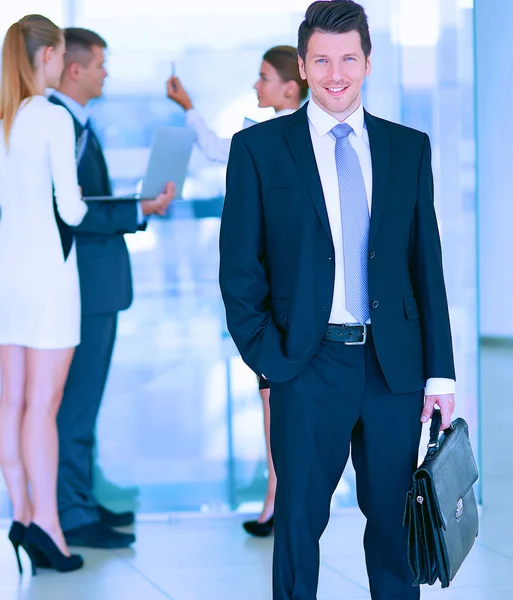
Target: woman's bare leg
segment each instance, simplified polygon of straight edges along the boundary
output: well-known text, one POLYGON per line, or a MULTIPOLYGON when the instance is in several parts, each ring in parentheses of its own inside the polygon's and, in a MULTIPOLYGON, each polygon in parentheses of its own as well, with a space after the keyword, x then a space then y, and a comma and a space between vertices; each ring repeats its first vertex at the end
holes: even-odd
POLYGON ((263 509, 258 519, 258 522, 266 522, 274 513, 274 505, 277 480, 271 453, 270 442, 270 389, 262 389, 260 393, 262 400, 263 407, 264 427, 266 446, 266 450, 268 469, 269 474, 268 479, 267 491, 263 509))
POLYGON ((26 350, 23 346, 5 345, 0 345, 1 394, 0 399, 0 465, 5 479, 12 504, 14 520, 28 525, 32 518, 32 508, 28 488, 28 481, 22 457, 22 424, 25 413, 26 350))
POLYGON ((58 444, 56 418, 60 405, 69 369, 75 348, 58 350, 47 350, 27 349, 26 409, 22 432, 23 446, 23 456, 32 494, 33 515, 31 520, 49 534, 63 553, 69 555, 58 517, 57 498, 58 444))

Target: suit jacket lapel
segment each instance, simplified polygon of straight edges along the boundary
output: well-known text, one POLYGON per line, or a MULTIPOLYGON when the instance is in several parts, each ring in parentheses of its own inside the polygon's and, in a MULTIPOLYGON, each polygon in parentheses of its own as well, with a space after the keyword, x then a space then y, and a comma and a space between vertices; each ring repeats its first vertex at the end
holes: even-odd
POLYGON ((89 132, 88 144, 92 144, 95 150, 95 154, 96 154, 101 167, 104 186, 108 191, 106 195, 112 195, 112 189, 109 176, 107 164, 103 152, 101 145, 92 127, 89 132))
POLYGON ((297 164, 300 173, 306 188, 322 224, 331 240, 331 233, 324 195, 318 171, 313 147, 310 134, 308 120, 305 105, 289 117, 289 128, 285 131, 285 136, 291 152, 297 164))
POLYGON ((372 206, 370 227, 369 244, 372 245, 378 229, 380 220, 384 211, 387 197, 390 165, 390 142, 388 130, 377 119, 365 111, 365 121, 369 137, 372 165, 373 178, 372 193, 372 206))

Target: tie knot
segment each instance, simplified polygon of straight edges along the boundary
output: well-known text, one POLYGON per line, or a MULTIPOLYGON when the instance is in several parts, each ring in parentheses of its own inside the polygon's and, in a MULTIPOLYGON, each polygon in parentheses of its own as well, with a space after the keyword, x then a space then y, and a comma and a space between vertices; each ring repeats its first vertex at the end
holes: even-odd
POLYGON ((343 138, 347 138, 349 135, 353 130, 351 126, 349 124, 345 123, 341 123, 333 127, 331 131, 337 140, 343 138))

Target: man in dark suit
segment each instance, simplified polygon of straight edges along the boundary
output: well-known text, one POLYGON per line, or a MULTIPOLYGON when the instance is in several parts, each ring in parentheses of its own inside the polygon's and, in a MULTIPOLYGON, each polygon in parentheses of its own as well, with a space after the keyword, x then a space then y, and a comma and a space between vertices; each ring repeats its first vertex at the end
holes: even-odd
MULTIPOLYGON (((74 229, 81 289, 82 312, 81 341, 75 352, 58 417, 60 450, 58 484, 59 517, 68 544, 101 548, 116 548, 129 546, 136 538, 131 534, 115 531, 112 527, 128 525, 134 522, 134 513, 116 514, 98 505, 93 493, 93 454, 95 425, 110 366, 116 335, 118 312, 131 306, 133 293, 130 260, 123 234, 145 229, 147 215, 164 213, 172 199, 174 188, 171 183, 156 200, 116 202, 89 202, 89 210, 82 224, 74 229)), ((98 138, 90 124, 86 107, 90 99, 100 96, 106 73, 104 66, 105 40, 90 30, 71 28, 66 30, 66 65, 60 87, 49 100, 67 108, 73 117, 77 141, 78 178, 84 196, 110 196, 112 191, 106 164, 98 138)))
POLYGON ((294 114, 243 130, 233 138, 227 175, 227 190, 220 236, 220 281, 230 331, 246 363, 259 375, 269 380, 271 389, 271 444, 278 480, 275 514, 273 586, 275 600, 315 600, 318 580, 320 537, 328 522, 331 499, 351 452, 356 471, 358 503, 367 519, 364 543, 372 600, 413 600, 420 597, 407 563, 407 538, 402 526, 405 499, 417 461, 421 424, 430 418, 435 403, 441 407, 444 427, 448 427, 454 407, 455 372, 439 237, 434 208, 430 145, 428 135, 372 116, 361 107, 361 87, 370 70, 371 43, 364 8, 349 0, 312 3, 298 32, 299 67, 312 92, 312 101, 294 114))

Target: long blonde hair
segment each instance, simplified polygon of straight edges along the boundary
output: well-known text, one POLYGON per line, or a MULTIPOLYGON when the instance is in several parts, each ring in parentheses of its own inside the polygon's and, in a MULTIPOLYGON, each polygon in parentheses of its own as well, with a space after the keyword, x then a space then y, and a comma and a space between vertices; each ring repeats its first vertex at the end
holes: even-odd
POLYGON ((34 14, 25 16, 9 28, 5 37, 2 53, 2 75, 0 91, 0 118, 3 122, 3 132, 6 145, 8 145, 10 134, 16 114, 23 100, 37 94, 35 75, 35 58, 38 51, 43 47, 58 47, 63 38, 61 30, 49 19, 41 15, 34 14))

